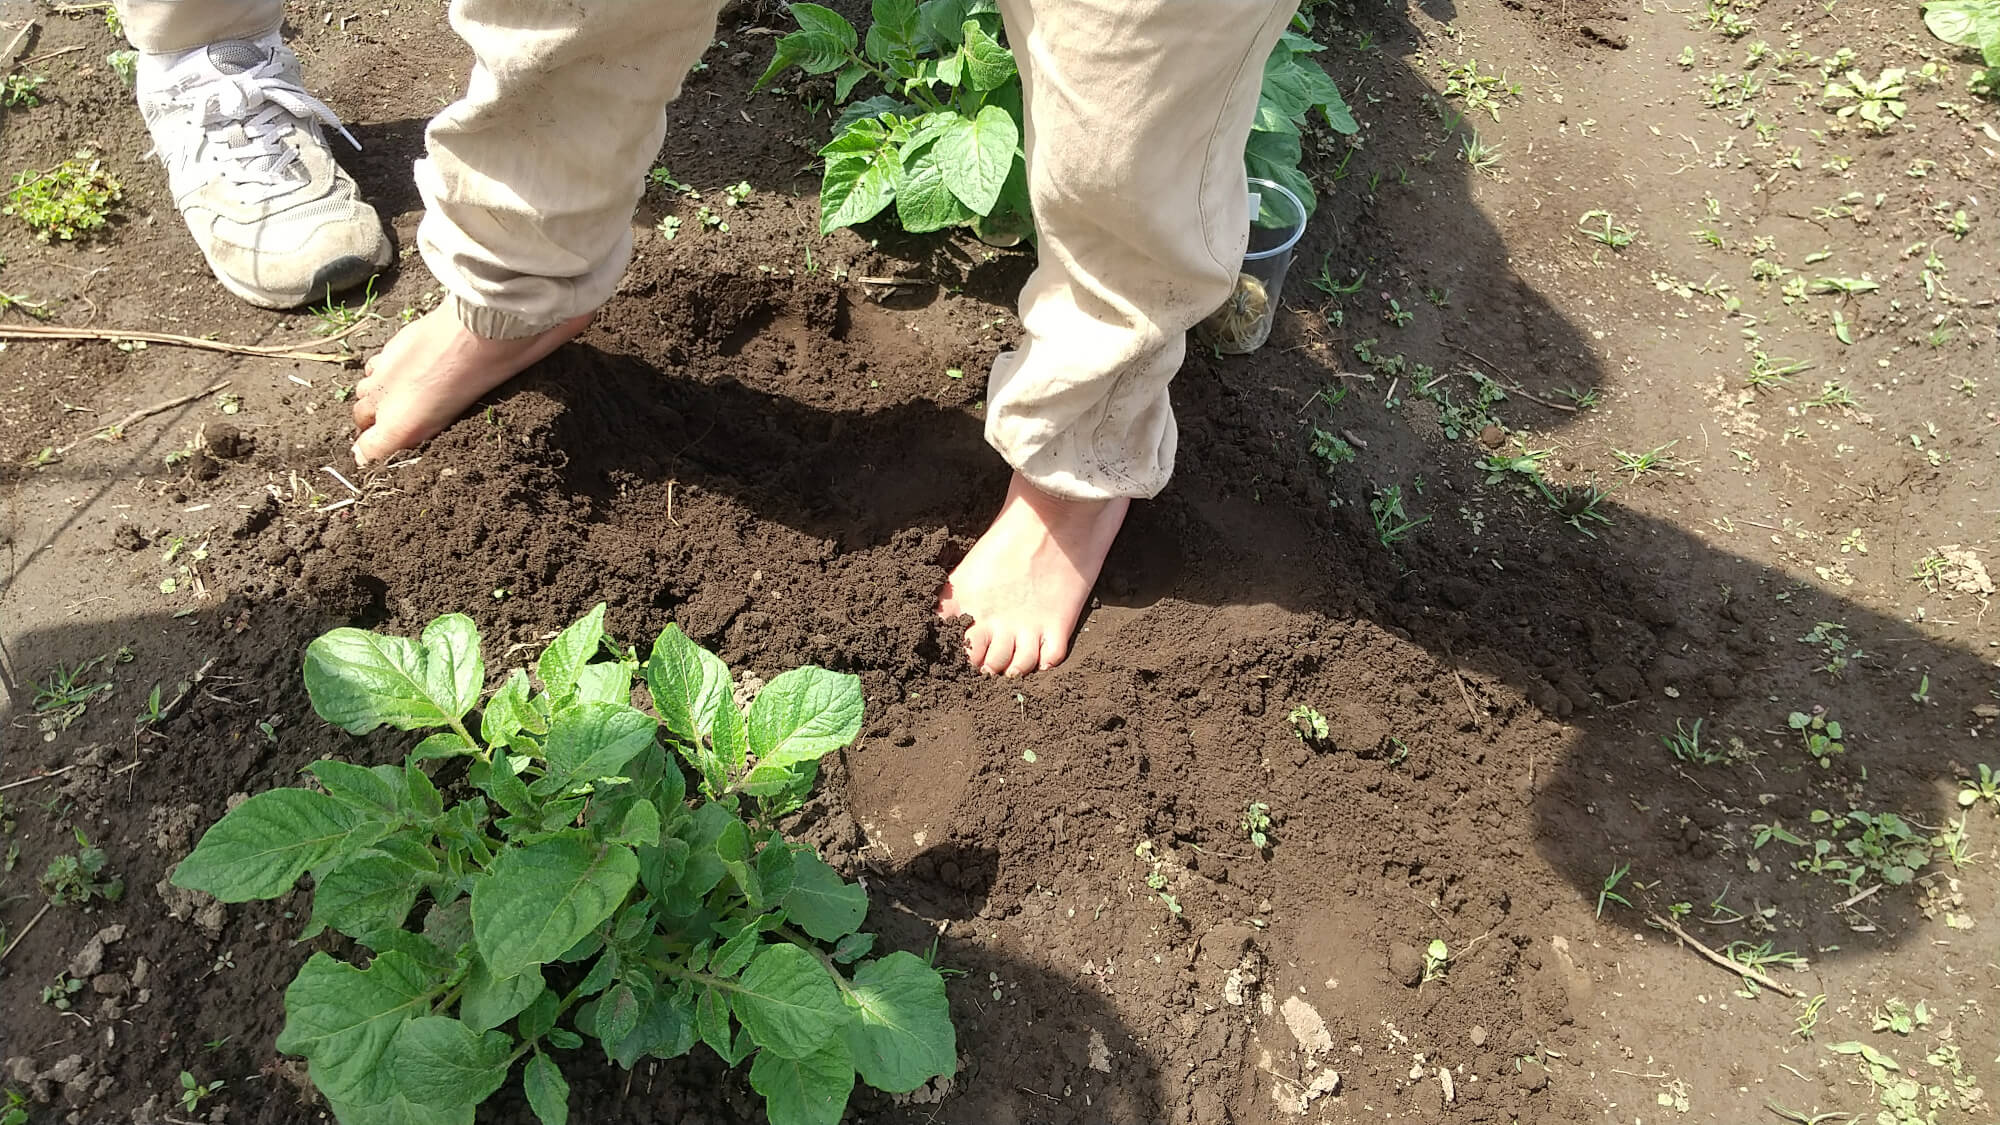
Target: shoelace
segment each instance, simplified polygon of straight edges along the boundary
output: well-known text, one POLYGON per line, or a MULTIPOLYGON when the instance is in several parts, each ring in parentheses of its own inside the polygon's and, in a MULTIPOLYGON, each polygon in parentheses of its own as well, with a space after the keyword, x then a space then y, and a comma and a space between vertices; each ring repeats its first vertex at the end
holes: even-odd
MULTIPOLYGON (((193 109, 205 139, 223 153, 232 179, 242 182, 276 183, 299 158, 296 150, 282 141, 293 118, 310 118, 334 129, 358 150, 362 147, 329 107, 286 76, 282 62, 274 56, 254 67, 235 73, 220 72, 204 59, 199 73, 175 93, 173 105, 193 109), (230 126, 241 127, 236 137, 229 133, 230 126)), ((183 161, 193 158, 193 148, 172 155, 183 161)))

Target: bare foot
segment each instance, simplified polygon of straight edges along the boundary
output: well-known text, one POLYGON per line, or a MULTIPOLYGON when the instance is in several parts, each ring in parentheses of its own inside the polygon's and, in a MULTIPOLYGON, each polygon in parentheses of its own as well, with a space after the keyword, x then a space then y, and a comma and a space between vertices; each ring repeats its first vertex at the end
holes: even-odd
POLYGON ((971 615, 975 622, 966 632, 968 661, 986 673, 1016 676, 1053 667, 1065 660, 1080 614, 1128 510, 1129 500, 1075 501, 1060 499, 1039 491, 1016 473, 1000 513, 949 578, 942 591, 938 611, 941 616, 971 615))
POLYGON ((352 448, 356 462, 364 467, 401 450, 412 449, 445 428, 478 399, 582 331, 591 321, 589 314, 561 323, 535 336, 508 340, 486 340, 466 330, 448 306, 442 306, 400 330, 367 364, 352 407, 354 421, 360 433, 352 448))

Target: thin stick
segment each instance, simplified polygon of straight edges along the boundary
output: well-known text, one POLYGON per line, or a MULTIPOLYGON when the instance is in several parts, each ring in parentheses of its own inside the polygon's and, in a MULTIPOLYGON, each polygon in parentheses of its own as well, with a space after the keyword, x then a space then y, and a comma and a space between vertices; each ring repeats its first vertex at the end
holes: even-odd
POLYGON ((1478 728, 1482 722, 1470 695, 1462 674, 1458 669, 1455 656, 1452 652, 1449 645, 1445 645, 1445 649, 1450 665, 1450 669, 1474 727, 1478 728))
POLYGON ((56 49, 24 60, 13 65, 15 69, 23 69, 68 54, 85 50, 85 45, 79 44, 56 49))
POLYGON ((14 59, 17 51, 23 41, 38 25, 36 20, 30 19, 16 34, 10 42, 4 53, 4 57, 10 60, 14 59))
POLYGON ((9 790, 58 777, 75 768, 75 763, 44 773, 0 785, 0 792, 4 792, 9 790))
POLYGON ((182 406, 208 396, 228 386, 230 381, 224 380, 201 390, 157 403, 134 411, 118 420, 57 448, 57 454, 64 454, 101 434, 120 430, 131 424, 156 414, 182 406))
POLYGON ((4 949, 0 951, 0 961, 12 953, 53 905, 53 901, 45 902, 43 906, 4 949))
POLYGON ((1768 976, 1708 947, 1687 933, 1677 925, 1655 914, 1648 914, 1648 921, 1657 927, 1669 931, 1701 956, 1743 978, 1751 980, 1789 998, 1799 998, 1799 993, 1777 982, 1768 976))
POLYGON ((1525 389, 1510 375, 1503 368, 1475 352, 1448 339, 1442 339, 1445 345, 1493 369, 1494 373, 1505 379, 1510 389, 1532 401, 1551 409, 1573 414, 1579 412, 1577 407, 1547 400, 1525 389))
MULTIPOLYGON (((0 340, 62 339, 110 342, 136 341, 186 347, 229 354, 279 359, 351 365, 356 357, 349 353, 333 353, 306 351, 298 344, 260 346, 235 344, 176 334, 131 330, 90 329, 60 326, 23 326, 0 327, 0 340)), ((360 321, 340 333, 325 339, 329 343, 338 341, 369 322, 360 321)))

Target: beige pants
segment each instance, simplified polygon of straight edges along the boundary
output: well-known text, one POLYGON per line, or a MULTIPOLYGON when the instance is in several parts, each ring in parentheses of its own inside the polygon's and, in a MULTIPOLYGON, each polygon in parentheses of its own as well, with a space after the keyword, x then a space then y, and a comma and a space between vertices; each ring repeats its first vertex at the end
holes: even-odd
MULTIPOLYGON (((1039 233, 1039 262, 1020 298, 1023 344, 997 359, 990 377, 986 437, 1008 462, 1046 492, 1074 499, 1153 496, 1172 472, 1177 437, 1167 387, 1184 358, 1187 329, 1226 300, 1248 238, 1242 152, 1257 102, 1264 60, 1291 16, 1297 0, 1000 0, 1024 79, 1030 196, 1039 233)), ((713 35, 717 0, 451 0, 450 20, 476 56, 468 93, 433 119, 416 176, 428 209, 418 235, 423 256, 471 330, 489 337, 523 336, 598 307, 610 296, 631 255, 630 219, 666 130, 665 108, 713 35)), ((120 0, 129 37, 141 50, 170 51, 276 27, 282 0, 120 0)))

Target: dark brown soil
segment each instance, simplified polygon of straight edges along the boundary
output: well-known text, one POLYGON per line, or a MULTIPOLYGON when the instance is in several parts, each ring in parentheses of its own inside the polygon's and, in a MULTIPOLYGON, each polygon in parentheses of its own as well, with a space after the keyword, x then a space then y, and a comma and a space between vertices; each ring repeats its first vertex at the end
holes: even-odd
MULTIPOLYGON (((5 784, 67 766, 59 777, 2 792, 20 854, 0 890, 9 941, 39 909, 34 874, 86 832, 127 884, 120 904, 48 911, 1 965, 11 1087, 55 1103, 32 1120, 127 1121, 175 1111, 179 1071, 220 1078, 229 1123, 314 1120, 322 1113, 273 1045, 306 899, 205 911, 161 882, 230 796, 288 783, 315 758, 396 759, 405 739, 349 739, 313 720, 296 673, 303 643, 339 623, 410 632, 441 612, 471 612, 497 670, 600 600, 619 639, 643 645, 670 622, 757 675, 812 662, 862 676, 869 719, 795 829, 871 888, 871 926, 950 965, 963 1068, 941 1102, 859 1097, 855 1121, 980 1123, 1273 1122, 1322 1065, 1342 1080, 1301 1119, 1567 1123, 1669 1115, 1654 1095, 1684 1079, 1708 1120, 1761 1119, 1763 1101, 1861 1109, 1874 1095, 1792 1030, 1796 1005, 1734 996, 1735 981, 1642 924, 1676 902, 1724 901, 1750 920, 1691 927, 1709 944, 1770 939, 1813 960, 1796 989, 1832 995, 1822 1042, 1866 1036, 1873 1004, 1928 995, 1979 1067, 1993 1042, 1993 868, 1949 865, 1863 900, 1750 844, 1757 823, 1805 829, 1815 808, 1892 810, 1943 831, 1958 777, 1992 754, 1995 632, 1978 597, 1903 582, 1938 544, 1992 544, 1996 430, 1987 351, 1922 355, 1887 323, 1836 360, 1868 410, 1807 412, 1723 393, 1739 329, 1646 279, 1695 272, 1675 247, 1634 246, 1624 290, 1573 227, 1588 206, 1640 212, 1667 242, 1669 189, 1617 175, 1625 150, 1577 152, 1575 123, 1645 120, 1601 59, 1639 34, 1632 11, 1536 4, 1459 15, 1509 67, 1570 98, 1509 108, 1516 178, 1557 185, 1551 207, 1455 166, 1427 105, 1447 12, 1347 14, 1331 61, 1371 129, 1350 167, 1327 141, 1317 167, 1329 186, 1270 346, 1245 361, 1192 356, 1175 386, 1182 460, 1169 492, 1133 511, 1068 665, 1015 683, 970 675, 933 607, 942 576, 992 513, 1006 470, 980 440, 981 373, 1017 329, 1009 304, 1031 261, 971 241, 817 236, 810 153, 823 129, 794 99, 747 92, 782 14, 739 9, 678 106, 663 163, 705 193, 744 179, 758 190, 721 231, 650 232, 618 296, 584 337, 483 403, 405 465, 349 474, 339 368, 85 345, 11 345, 0 357, 0 447, 20 464, 136 407, 228 378, 242 408, 225 421, 211 398, 8 475, 5 784), (1598 524, 1488 477, 1475 436, 1453 440, 1420 385, 1468 401, 1467 361, 1520 386, 1495 410, 1565 484, 1612 483, 1608 453, 1678 438, 1689 468, 1619 487, 1598 524), (60 729, 34 703, 49 668, 99 657, 112 690, 60 729), (36 999, 104 926, 125 926, 70 1014, 36 999), (1819 704, 1849 729, 1847 755, 1813 768, 1784 717, 1819 704), (1337 325, 1308 283, 1323 258, 1369 276, 1337 325), (1698 718, 1708 746, 1740 745, 1735 766, 1678 763, 1659 736, 1698 718), (1422 525, 1399 543, 1380 543, 1369 502, 1395 484, 1422 525), (1807 634, 1826 621, 1866 653, 1835 677, 1807 634), (1286 1024, 1298 1000, 1324 1018, 1333 1053, 1308 1052, 1286 1024), (1251 800, 1273 810, 1274 846, 1253 852, 1238 823, 1251 800), (1344 436, 1358 457, 1331 468, 1310 453, 1314 429, 1344 436), (1325 713, 1330 737, 1306 742, 1286 716, 1303 705, 1325 713), (132 730, 153 681, 173 707, 152 730, 132 730), (1370 371, 1355 344, 1436 367, 1370 371), (1443 979, 1420 979, 1432 938, 1453 952, 1443 979), (1419 315, 1407 329, 1380 320, 1390 294, 1419 315), (1178 912, 1147 887, 1149 843, 1178 912), (1600 411, 1561 410, 1562 391, 1601 396, 1600 411)), ((228 304, 177 227, 135 116, 95 62, 58 75, 53 105, 8 117, 7 168, 48 161, 93 138, 128 182, 127 220, 97 248, 41 247, 9 229, 5 286, 59 296, 63 321, 295 340, 312 324, 228 304)), ((349 165, 407 244, 420 206, 407 182, 425 114, 456 91, 464 63, 431 5, 354 19, 297 13, 307 67, 367 146, 349 165)), ((710 1063, 647 1064, 627 1075, 580 1052, 564 1061, 581 1119, 710 1125, 759 1119, 745 1086, 710 1063)), ((1948 255, 1988 342, 1994 244, 1984 227, 1948 255)), ((387 281, 377 312, 426 307, 435 289, 417 264, 387 281)), ((33 50, 110 49, 101 29, 56 18, 33 50)), ((533 1120, 510 1086, 481 1120, 533 1120)), ((1659 16, 1643 49, 1665 59, 1681 44, 1659 16)), ((694 207, 656 191, 636 223, 694 207)), ((1973 844, 1992 850, 1992 818, 1974 809, 1973 844)), ((1675 109, 1686 129, 1720 130, 1697 107, 1675 109)), ((1866 238, 1907 241, 1891 214, 1866 238)))

